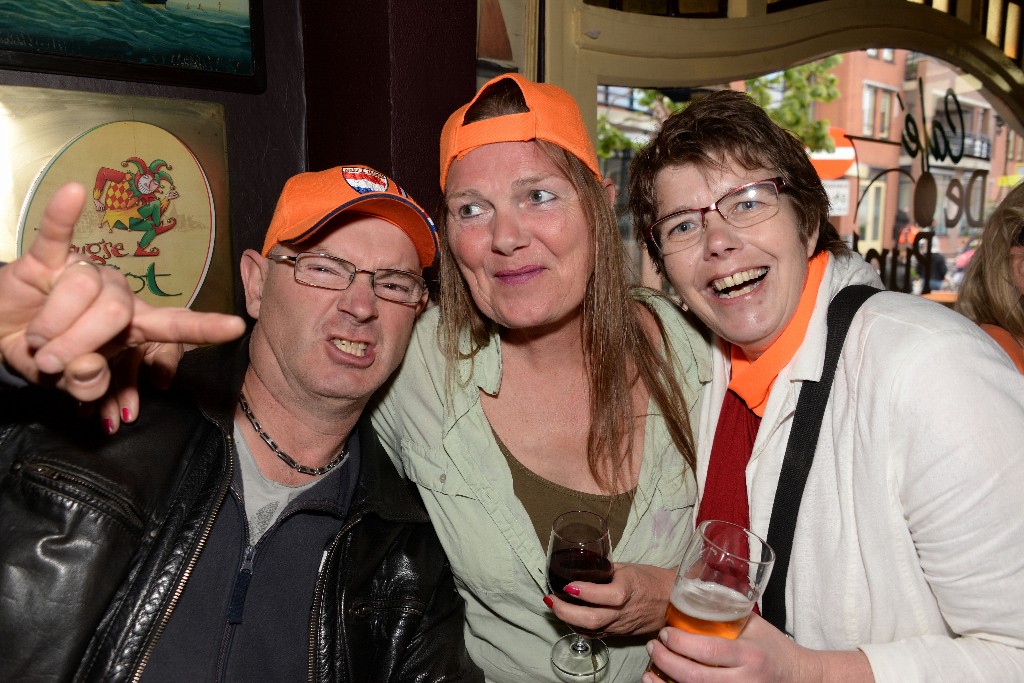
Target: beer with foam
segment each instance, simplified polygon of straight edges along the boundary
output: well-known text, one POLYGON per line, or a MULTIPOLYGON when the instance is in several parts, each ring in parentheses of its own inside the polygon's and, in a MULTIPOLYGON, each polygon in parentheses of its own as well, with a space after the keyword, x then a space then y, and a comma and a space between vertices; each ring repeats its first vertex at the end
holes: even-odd
MULTIPOLYGON (((764 540, 743 527, 725 521, 707 520, 698 525, 684 552, 671 595, 666 617, 667 625, 690 633, 732 639, 739 637, 766 585, 774 562, 774 553, 764 540)), ((647 670, 658 674, 667 683, 673 682, 652 663, 647 670)))
POLYGON ((740 593, 722 585, 705 581, 684 579, 677 582, 674 587, 666 618, 668 625, 693 633, 733 639, 738 637, 753 610, 753 603, 740 593))

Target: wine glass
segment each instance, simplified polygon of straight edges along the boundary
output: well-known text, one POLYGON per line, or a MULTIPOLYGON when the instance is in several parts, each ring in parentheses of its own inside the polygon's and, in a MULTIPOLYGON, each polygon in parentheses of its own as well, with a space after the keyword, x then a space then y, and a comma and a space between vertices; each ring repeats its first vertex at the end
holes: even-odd
MULTIPOLYGON (((598 514, 584 511, 569 511, 554 519, 548 549, 548 578, 551 591, 567 602, 583 605, 587 603, 563 592, 564 586, 575 581, 598 583, 610 583, 614 572, 609 556, 611 548, 607 520, 598 514)), ((607 669, 609 658, 608 649, 604 642, 590 634, 575 630, 557 641, 552 648, 551 661, 558 678, 563 681, 599 681, 607 669)))
MULTIPOLYGON (((706 520, 698 525, 685 550, 672 591, 666 617, 668 625, 693 633, 735 639, 739 636, 767 585, 775 559, 774 551, 766 542, 752 532, 736 524, 715 520, 706 520)), ((671 683, 671 679, 660 673, 652 663, 648 670, 659 674, 664 681, 671 683)))

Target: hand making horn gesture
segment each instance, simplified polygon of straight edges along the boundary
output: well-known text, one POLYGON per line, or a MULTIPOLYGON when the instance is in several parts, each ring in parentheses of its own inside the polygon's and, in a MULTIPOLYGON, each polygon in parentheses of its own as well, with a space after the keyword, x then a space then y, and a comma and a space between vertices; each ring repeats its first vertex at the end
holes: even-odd
POLYGON ((139 351, 146 361, 171 374, 174 367, 161 367, 163 343, 207 344, 225 342, 240 336, 244 330, 244 322, 236 316, 214 313, 201 313, 182 308, 157 308, 146 303, 132 293, 124 277, 115 270, 98 265, 70 251, 74 226, 82 210, 86 192, 82 185, 70 183, 57 190, 48 203, 36 237, 26 254, 0 268, 0 357, 6 365, 30 382, 55 385, 81 401, 94 401, 104 395, 110 385, 111 373, 107 358, 127 348, 139 351))

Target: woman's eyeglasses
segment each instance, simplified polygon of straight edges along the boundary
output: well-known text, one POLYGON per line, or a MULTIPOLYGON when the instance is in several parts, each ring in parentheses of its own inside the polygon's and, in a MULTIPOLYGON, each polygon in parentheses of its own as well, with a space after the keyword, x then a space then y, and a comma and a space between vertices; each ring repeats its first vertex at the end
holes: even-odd
POLYGON ((707 207, 681 210, 668 215, 652 223, 647 230, 647 238, 652 241, 664 257, 698 244, 706 228, 706 214, 715 210, 728 224, 738 228, 750 227, 777 215, 779 208, 779 195, 785 184, 781 177, 752 182, 732 190, 707 207))

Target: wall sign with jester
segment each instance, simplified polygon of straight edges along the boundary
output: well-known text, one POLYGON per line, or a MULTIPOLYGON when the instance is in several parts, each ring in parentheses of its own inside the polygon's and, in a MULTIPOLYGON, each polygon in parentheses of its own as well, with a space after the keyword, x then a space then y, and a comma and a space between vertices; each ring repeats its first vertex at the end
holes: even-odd
POLYGON ((203 169, 188 147, 171 133, 155 125, 134 121, 121 121, 100 125, 76 137, 54 156, 35 182, 21 216, 20 249, 30 243, 47 197, 61 184, 72 180, 92 188, 92 202, 76 225, 72 249, 97 264, 117 269, 128 279, 130 287, 153 305, 189 305, 194 300, 209 271, 215 240, 215 212, 212 193, 203 169))
POLYGON ((160 252, 158 247, 149 247, 155 238, 175 227, 177 219, 172 217, 163 220, 171 201, 179 197, 172 178, 168 172, 172 167, 159 158, 148 165, 136 156, 121 162, 122 168, 134 164, 136 170, 124 172, 102 166, 97 173, 92 195, 96 211, 103 213, 99 224, 108 228, 112 234, 115 229, 141 233, 134 256, 157 256, 160 252), (156 196, 165 181, 170 187, 161 197, 156 196))

